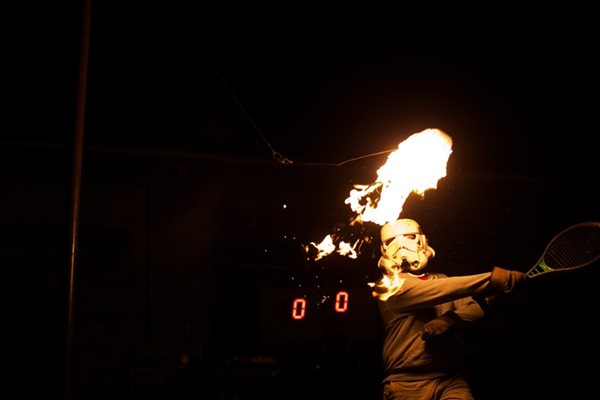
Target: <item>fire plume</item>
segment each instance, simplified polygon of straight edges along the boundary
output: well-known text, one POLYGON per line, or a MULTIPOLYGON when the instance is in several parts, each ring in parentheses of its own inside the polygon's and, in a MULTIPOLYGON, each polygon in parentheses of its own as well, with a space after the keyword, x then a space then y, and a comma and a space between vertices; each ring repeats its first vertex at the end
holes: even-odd
POLYGON ((377 172, 377 180, 369 185, 355 185, 345 203, 350 205, 351 209, 357 214, 353 222, 366 222, 370 221, 381 225, 396 220, 399 216, 406 200, 411 193, 423 196, 427 189, 437 189, 437 182, 446 175, 446 167, 448 159, 452 151, 452 139, 445 133, 437 129, 428 129, 419 133, 415 133, 399 144, 397 149, 388 155, 387 161, 377 172))
MULTIPOLYGON (((372 184, 356 184, 345 201, 356 215, 351 221, 350 225, 361 224, 365 222, 372 222, 380 225, 397 220, 403 209, 404 204, 411 193, 423 196, 428 189, 437 189, 437 184, 440 179, 446 176, 446 167, 448 159, 452 152, 452 140, 450 136, 441 130, 432 128, 413 134, 399 144, 397 148, 388 155, 386 163, 377 170, 377 178, 372 184)), ((337 250, 339 254, 356 258, 356 249, 358 241, 352 246, 340 240, 337 247, 332 236, 328 234, 320 244, 310 242, 318 251, 316 261, 337 250)))

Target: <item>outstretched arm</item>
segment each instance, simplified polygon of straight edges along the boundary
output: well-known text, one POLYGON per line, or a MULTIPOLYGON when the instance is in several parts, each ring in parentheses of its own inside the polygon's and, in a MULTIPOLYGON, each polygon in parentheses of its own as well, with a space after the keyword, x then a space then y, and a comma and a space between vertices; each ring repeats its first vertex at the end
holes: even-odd
POLYGON ((424 280, 412 278, 407 274, 400 274, 400 284, 393 295, 380 296, 378 289, 383 289, 379 286, 374 287, 374 296, 386 303, 384 308, 393 313, 409 313, 417 310, 452 301, 473 296, 491 296, 497 293, 507 293, 513 290, 520 282, 525 280, 525 275, 521 272, 508 270, 498 267, 494 267, 492 272, 473 275, 450 277, 442 279, 424 280))

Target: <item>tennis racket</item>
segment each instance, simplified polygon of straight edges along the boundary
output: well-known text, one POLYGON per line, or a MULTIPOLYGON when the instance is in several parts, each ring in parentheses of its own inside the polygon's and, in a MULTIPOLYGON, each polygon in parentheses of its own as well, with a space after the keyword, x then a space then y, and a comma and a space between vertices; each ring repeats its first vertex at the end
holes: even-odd
POLYGON ((551 239, 538 261, 526 274, 527 278, 532 278, 555 272, 576 270, 592 264, 600 258, 600 222, 596 221, 589 221, 573 225, 563 230, 551 239))

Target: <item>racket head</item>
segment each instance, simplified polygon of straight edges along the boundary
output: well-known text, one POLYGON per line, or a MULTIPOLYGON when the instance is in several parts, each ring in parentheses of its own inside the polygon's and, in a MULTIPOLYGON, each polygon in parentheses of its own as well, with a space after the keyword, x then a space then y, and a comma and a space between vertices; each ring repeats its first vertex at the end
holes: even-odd
POLYGON ((600 221, 586 221, 568 227, 557 234, 549 241, 541 256, 536 263, 526 274, 528 278, 531 278, 550 273, 563 272, 575 270, 582 268, 591 264, 600 259, 600 221))

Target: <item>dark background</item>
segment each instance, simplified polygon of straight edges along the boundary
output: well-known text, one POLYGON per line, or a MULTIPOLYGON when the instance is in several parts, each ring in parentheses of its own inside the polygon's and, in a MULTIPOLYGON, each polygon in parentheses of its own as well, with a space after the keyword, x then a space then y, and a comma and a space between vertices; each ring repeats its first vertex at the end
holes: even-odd
MULTIPOLYGON (((76 270, 73 391, 78 398, 339 398, 380 398, 379 328, 367 284, 377 278, 378 226, 365 225, 364 232, 376 240, 355 260, 333 255, 317 263, 306 258, 304 246, 345 225, 352 215, 344 202, 353 184, 372 182, 387 153, 412 134, 431 127, 444 130, 455 140, 446 177, 422 198, 410 197, 402 214, 419 220, 437 254, 432 267, 452 275, 490 271, 494 264, 525 271, 533 265, 551 236, 573 223, 598 219, 597 113, 598 70, 591 10, 547 8, 530 13, 519 8, 462 9, 450 7, 415 10, 379 2, 276 4, 175 1, 97 1, 93 3, 86 86, 85 121, 76 270), (290 300, 307 294, 307 318, 295 326, 289 318, 290 300), (350 291, 350 310, 344 315, 330 313, 336 291, 343 289, 350 291)), ((2 189, 0 244, 5 319, 3 398, 63 397, 70 225, 75 126, 82 104, 78 102, 83 1, 8 10, 6 124, 1 135, 2 189)), ((592 398, 598 349, 596 271, 589 269, 539 282, 498 304, 490 317, 472 332, 473 346, 469 353, 480 399, 592 398)))

